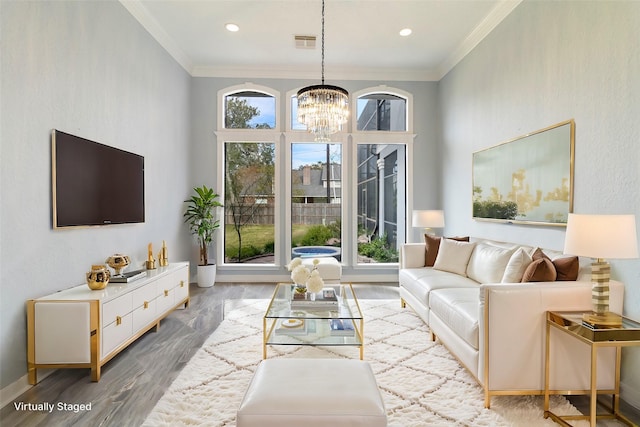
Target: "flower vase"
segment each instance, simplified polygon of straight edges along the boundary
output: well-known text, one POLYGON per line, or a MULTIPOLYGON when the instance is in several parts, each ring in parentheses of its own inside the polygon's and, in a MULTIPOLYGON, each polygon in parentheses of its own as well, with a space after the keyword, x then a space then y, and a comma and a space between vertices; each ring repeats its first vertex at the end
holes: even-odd
POLYGON ((296 284, 294 286, 294 299, 305 299, 307 291, 306 285, 296 284))
POLYGON ((308 299, 311 301, 315 301, 316 297, 316 293, 310 292, 308 292, 308 299))

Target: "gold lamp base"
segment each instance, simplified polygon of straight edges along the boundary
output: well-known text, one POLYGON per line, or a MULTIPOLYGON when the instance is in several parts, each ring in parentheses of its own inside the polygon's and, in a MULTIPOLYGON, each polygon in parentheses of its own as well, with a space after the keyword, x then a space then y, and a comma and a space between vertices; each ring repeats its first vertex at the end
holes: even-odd
POLYGON ((595 326, 606 326, 613 327, 622 325, 622 316, 614 313, 608 312, 600 314, 593 312, 583 314, 583 321, 595 326))

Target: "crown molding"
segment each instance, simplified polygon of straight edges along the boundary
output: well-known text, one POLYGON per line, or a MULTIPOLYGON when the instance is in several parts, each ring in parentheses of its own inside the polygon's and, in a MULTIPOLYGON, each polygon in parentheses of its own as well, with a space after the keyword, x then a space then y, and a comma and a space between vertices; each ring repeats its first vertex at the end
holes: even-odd
POLYGON ((473 30, 450 56, 442 62, 438 68, 438 80, 441 79, 463 59, 515 9, 523 0, 504 0, 496 5, 494 8, 477 27, 473 30))
MULTIPOLYGON (((195 77, 220 77, 253 78, 292 79, 311 80, 320 80, 320 75, 318 67, 307 67, 287 68, 264 66, 194 66, 191 74, 195 77)), ((415 70, 386 68, 336 67, 332 66, 326 77, 327 82, 339 80, 398 81, 438 81, 438 74, 432 71, 419 69, 415 70)))
POLYGON ((118 0, 131 14, 164 49, 191 75, 193 66, 192 62, 186 53, 178 46, 174 40, 149 13, 142 3, 138 0, 118 0))

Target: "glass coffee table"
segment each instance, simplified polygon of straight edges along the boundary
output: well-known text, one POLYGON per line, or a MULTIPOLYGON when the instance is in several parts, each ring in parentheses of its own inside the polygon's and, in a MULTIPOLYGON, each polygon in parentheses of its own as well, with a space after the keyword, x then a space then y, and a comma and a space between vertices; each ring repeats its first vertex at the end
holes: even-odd
POLYGON ((302 308, 296 307, 292 308, 293 285, 289 283, 281 283, 277 285, 269 305, 263 318, 263 359, 267 359, 267 345, 326 346, 350 346, 359 347, 360 360, 363 360, 364 342, 363 335, 364 319, 355 293, 351 284, 342 284, 328 287, 334 289, 337 297, 337 302, 334 306, 319 302, 314 306, 313 302, 302 308))

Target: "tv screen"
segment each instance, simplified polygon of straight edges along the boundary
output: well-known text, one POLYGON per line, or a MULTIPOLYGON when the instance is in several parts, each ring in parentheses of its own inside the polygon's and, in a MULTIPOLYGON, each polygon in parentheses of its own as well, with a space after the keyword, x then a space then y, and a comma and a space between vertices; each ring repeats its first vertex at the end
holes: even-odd
POLYGON ((52 134, 52 176, 53 228, 132 223, 140 223, 145 221, 144 184, 144 157, 139 155, 62 132, 55 129, 52 134))

